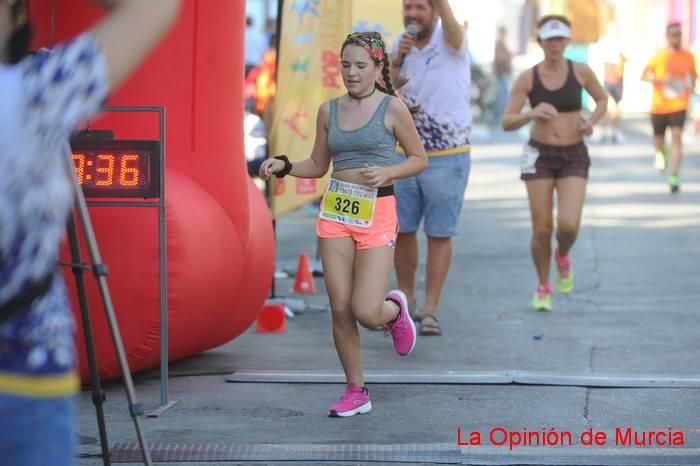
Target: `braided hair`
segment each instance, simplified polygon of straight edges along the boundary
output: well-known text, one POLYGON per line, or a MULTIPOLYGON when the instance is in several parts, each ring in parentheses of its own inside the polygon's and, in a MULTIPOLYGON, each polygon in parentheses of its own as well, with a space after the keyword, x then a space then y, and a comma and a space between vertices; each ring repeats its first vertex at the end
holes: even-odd
POLYGON ((392 96, 396 96, 393 84, 390 75, 390 66, 385 44, 379 32, 356 32, 347 36, 341 48, 341 56, 347 45, 357 45, 367 50, 375 64, 382 65, 382 76, 384 83, 384 87, 375 81, 375 88, 392 96))

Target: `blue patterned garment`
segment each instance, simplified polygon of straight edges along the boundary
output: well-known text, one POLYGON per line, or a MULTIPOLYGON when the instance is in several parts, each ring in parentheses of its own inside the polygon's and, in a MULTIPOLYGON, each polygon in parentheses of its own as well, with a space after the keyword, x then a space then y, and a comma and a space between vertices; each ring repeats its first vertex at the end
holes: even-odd
MULTIPOLYGON (((65 144, 72 131, 82 122, 96 114, 106 97, 108 84, 106 62, 92 35, 85 34, 50 51, 31 56, 14 66, 0 65, 0 199, 0 306, 21 293, 28 283, 38 281, 56 269, 59 249, 72 203, 72 188, 66 167, 65 144)), ((45 296, 35 300, 30 309, 19 313, 0 326, 0 392, 40 396, 62 396, 75 390, 77 386, 73 337, 74 325, 62 281, 57 278, 45 296)))
POLYGON ((450 149, 458 148, 463 151, 468 151, 465 147, 469 145, 469 138, 470 128, 451 123, 441 123, 424 108, 418 101, 407 96, 404 100, 409 107, 414 107, 420 105, 419 109, 413 116, 414 121, 421 141, 427 153, 442 151, 450 149))

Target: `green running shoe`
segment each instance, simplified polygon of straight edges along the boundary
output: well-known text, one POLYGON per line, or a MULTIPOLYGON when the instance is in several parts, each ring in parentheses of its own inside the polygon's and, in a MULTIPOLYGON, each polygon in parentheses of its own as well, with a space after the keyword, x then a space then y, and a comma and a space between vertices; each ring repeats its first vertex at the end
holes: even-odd
POLYGON ((668 183, 672 194, 679 192, 680 186, 679 180, 677 176, 672 175, 668 177, 668 183))
POLYGON ((544 285, 539 285, 533 297, 531 305, 534 310, 539 311, 552 311, 552 292, 551 285, 548 283, 544 285))
POLYGON ((558 249, 555 252, 555 262, 557 270, 557 287, 560 293, 566 294, 574 290, 574 277, 569 256, 560 256, 558 249))

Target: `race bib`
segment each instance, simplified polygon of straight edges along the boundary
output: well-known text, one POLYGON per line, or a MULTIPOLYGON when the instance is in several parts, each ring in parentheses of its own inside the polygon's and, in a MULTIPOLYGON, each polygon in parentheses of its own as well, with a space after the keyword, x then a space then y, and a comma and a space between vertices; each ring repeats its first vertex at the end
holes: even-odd
POLYGON ((537 160, 540 155, 538 149, 526 143, 523 147, 523 151, 521 155, 521 174, 536 174, 536 169, 535 165, 537 160))
POLYGON ((684 96, 686 92, 687 88, 686 84, 683 80, 676 78, 670 78, 664 83, 663 88, 663 96, 668 99, 676 99, 684 96))
POLYGON ((340 181, 335 179, 331 179, 326 190, 321 207, 320 218, 353 226, 366 228, 372 225, 374 211, 377 195, 377 189, 368 187, 361 185, 340 181))

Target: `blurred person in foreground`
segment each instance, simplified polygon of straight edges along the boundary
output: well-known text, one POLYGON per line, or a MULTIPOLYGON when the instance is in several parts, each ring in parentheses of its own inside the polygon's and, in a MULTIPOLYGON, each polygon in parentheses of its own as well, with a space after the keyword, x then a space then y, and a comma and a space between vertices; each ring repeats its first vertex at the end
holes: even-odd
POLYGON ((0 463, 20 466, 73 465, 77 444, 75 395, 79 386, 74 345, 74 325, 63 282, 57 269, 59 248, 73 203, 73 185, 66 169, 65 147, 71 132, 83 121, 95 115, 111 90, 120 84, 168 29, 178 13, 180 0, 161 0, 154 2, 139 0, 110 0, 98 1, 110 12, 94 28, 50 51, 28 56, 31 30, 25 0, 0 0, 0 205, 0 463))
POLYGON ((651 108, 651 118, 654 136, 655 160, 655 168, 664 174, 667 167, 667 151, 665 145, 665 133, 669 126, 671 130, 671 156, 669 169, 668 184, 672 195, 680 190, 679 173, 682 157, 682 133, 688 111, 690 98, 697 79, 697 74, 694 56, 682 47, 682 32, 680 23, 676 21, 671 21, 666 28, 667 47, 656 53, 644 69, 641 80, 653 83, 653 98, 651 108))
POLYGON ((557 272, 557 287, 560 293, 567 294, 574 290, 574 276, 569 255, 579 231, 587 184, 590 160, 584 137, 592 134, 594 125, 604 116, 607 106, 607 94, 588 65, 565 59, 564 52, 570 41, 572 24, 566 17, 558 15, 546 15, 537 22, 538 41, 544 52, 545 59, 520 75, 514 84, 510 101, 502 122, 503 130, 514 131, 531 122, 530 141, 524 146, 521 158, 521 179, 526 183, 532 224, 531 251, 538 278, 538 284, 531 303, 533 310, 552 310, 552 289, 549 279, 552 256, 551 244, 553 231, 553 196, 557 193, 556 239, 558 246, 553 254, 557 272), (593 113, 585 117, 582 111, 582 92, 583 88, 592 96, 596 104, 593 113), (523 112, 523 105, 529 99, 531 109, 523 112))
POLYGON ((401 89, 401 97, 408 106, 416 110, 413 115, 420 139, 428 156, 428 168, 416 176, 396 181, 395 185, 400 227, 395 258, 395 264, 398 286, 408 297, 412 315, 420 324, 420 335, 441 336, 442 330, 438 318, 438 306, 440 297, 452 260, 452 238, 456 236, 471 164, 469 136, 472 118, 470 104, 470 72, 467 54, 467 40, 463 24, 457 21, 447 0, 403 0, 403 19, 406 29, 391 52, 391 76, 394 81, 401 75, 409 79, 401 89), (422 222, 427 239, 426 291, 423 312, 416 312, 416 277, 419 261, 417 230, 422 222))

